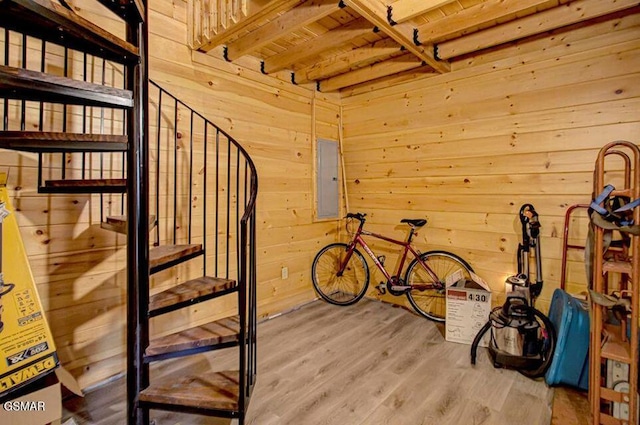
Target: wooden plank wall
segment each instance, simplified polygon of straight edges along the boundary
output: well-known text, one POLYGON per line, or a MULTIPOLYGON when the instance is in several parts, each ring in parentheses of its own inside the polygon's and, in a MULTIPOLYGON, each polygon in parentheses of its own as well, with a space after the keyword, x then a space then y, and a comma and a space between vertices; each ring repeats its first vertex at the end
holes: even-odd
MULTIPOLYGON (((150 31, 150 77, 170 92, 233 136, 247 149, 257 166, 259 179, 258 218, 258 295, 260 316, 272 315, 311 300, 314 296, 309 279, 311 262, 318 249, 335 239, 336 223, 330 221, 316 222, 313 215, 314 136, 337 140, 341 99, 336 95, 324 95, 260 73, 258 64, 250 60, 233 64, 225 62, 220 51, 208 55, 191 52, 186 43, 186 0, 151 0, 149 13, 150 31), (288 279, 282 279, 281 267, 288 267, 288 279)), ((30 262, 52 328, 62 364, 77 377, 82 387, 88 387, 125 370, 126 237, 99 228, 100 197, 85 195, 41 195, 36 192, 36 155, 4 152, 0 159, 0 167, 9 173, 9 183, 30 262)), ((232 312, 233 300, 222 300, 165 318, 154 319, 153 331, 164 335, 182 325, 195 325, 232 312)), ((103 27, 117 34, 123 27, 93 1, 74 1, 76 11, 89 19, 101 21, 103 27)), ((154 291, 195 271, 199 266, 184 266, 169 274, 153 278, 154 291)), ((120 199, 106 197, 103 201, 104 206, 119 209, 120 199)), ((168 224, 161 222, 163 236, 168 224)))
MULTIPOLYGON (((345 159, 348 185, 347 191, 352 210, 369 213, 368 229, 405 237, 405 227, 398 225, 401 218, 428 218, 430 223, 419 233, 418 244, 423 250, 438 249, 450 250, 468 260, 495 292, 494 302, 503 301, 505 278, 517 271, 516 252, 521 232, 517 215, 522 203, 533 203, 540 216, 544 290, 537 306, 546 311, 553 290, 559 286, 564 216, 567 206, 591 201, 593 164, 599 149, 606 143, 620 139, 640 143, 640 16, 636 14, 603 21, 594 25, 519 44, 507 49, 475 56, 455 63, 451 74, 409 81, 400 85, 385 87, 385 83, 351 89, 343 100, 345 159)), ((571 251, 570 256, 568 289, 573 292, 584 290, 586 280, 580 251, 571 251)), ((570 227, 572 243, 582 243, 586 236, 587 221, 584 214, 578 214, 570 227)))

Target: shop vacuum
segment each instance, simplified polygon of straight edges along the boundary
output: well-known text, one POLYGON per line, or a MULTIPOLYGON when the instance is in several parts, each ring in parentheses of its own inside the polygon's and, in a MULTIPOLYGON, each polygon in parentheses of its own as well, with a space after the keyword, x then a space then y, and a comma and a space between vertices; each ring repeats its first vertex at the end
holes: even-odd
POLYGON ((536 378, 544 375, 551 361, 556 341, 556 334, 552 323, 546 316, 534 307, 536 298, 541 292, 543 286, 540 247, 540 224, 537 213, 532 204, 523 204, 518 213, 522 229, 522 241, 518 246, 518 274, 506 278, 506 284, 511 286, 511 291, 507 293, 505 303, 491 311, 488 322, 480 329, 471 346, 471 364, 475 364, 477 348, 485 333, 490 331, 490 339, 488 345, 488 351, 495 367, 515 369, 527 377, 536 378), (530 282, 530 262, 533 254, 535 261, 535 282, 530 282))

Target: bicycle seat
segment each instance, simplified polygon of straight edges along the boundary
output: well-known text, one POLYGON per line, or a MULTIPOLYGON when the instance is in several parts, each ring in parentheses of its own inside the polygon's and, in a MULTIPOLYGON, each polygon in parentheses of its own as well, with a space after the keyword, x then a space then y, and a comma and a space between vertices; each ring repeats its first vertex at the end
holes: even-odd
POLYGON ((412 226, 418 228, 424 226, 427 222, 427 220, 425 219, 403 219, 402 218, 401 223, 407 223, 412 226))

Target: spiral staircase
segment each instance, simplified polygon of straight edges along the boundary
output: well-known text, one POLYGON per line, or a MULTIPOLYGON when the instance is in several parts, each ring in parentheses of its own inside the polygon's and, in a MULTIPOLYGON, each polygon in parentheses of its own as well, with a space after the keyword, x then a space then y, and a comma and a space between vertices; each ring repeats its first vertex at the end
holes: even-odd
POLYGON ((36 153, 38 192, 45 194, 85 194, 99 199, 101 228, 127 235, 127 423, 149 424, 151 408, 233 418, 243 423, 256 376, 256 215, 257 176, 255 166, 245 150, 228 134, 177 98, 147 78, 147 6, 144 0, 97 0, 122 22, 122 38, 77 15, 64 0, 0 0, 0 32, 3 36, 4 61, 0 61, 0 109, 4 117, 0 133, 0 148, 36 153), (218 349, 237 349, 237 367, 232 370, 216 370, 164 381, 154 377, 149 364, 218 349), (156 337, 149 332, 154 319, 198 305, 213 315, 211 300, 234 296, 235 315, 156 337))

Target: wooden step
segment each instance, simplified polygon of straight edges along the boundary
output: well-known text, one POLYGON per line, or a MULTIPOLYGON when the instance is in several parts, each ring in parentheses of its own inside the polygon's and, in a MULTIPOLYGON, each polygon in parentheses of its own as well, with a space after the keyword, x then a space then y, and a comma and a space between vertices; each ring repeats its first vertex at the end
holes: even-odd
POLYGON ((44 182, 45 186, 37 188, 39 193, 55 193, 59 194, 66 193, 74 194, 75 193, 126 193, 126 179, 64 179, 62 180, 48 180, 44 182))
POLYGON ((611 197, 615 196, 628 197, 633 199, 634 193, 634 189, 632 188, 627 188, 625 189, 617 189, 612 191, 610 195, 611 197))
MULTIPOLYGON (((128 227, 127 216, 122 215, 120 216, 110 216, 106 217, 106 221, 101 222, 101 228, 118 233, 124 234, 128 234, 128 227)), ((156 220, 154 215, 149 217, 149 229, 151 230, 156 224, 156 220)))
POLYGON ((102 4, 125 21, 131 24, 135 23, 144 22, 145 8, 140 0, 98 0, 102 4))
POLYGON ((629 276, 632 272, 632 264, 628 261, 613 260, 610 260, 603 262, 603 272, 613 272, 629 274, 629 276))
POLYGON ((204 254, 204 251, 201 244, 189 244, 187 245, 165 245, 153 248, 149 251, 150 271, 151 274, 167 269, 183 262, 204 254))
POLYGON ((125 152, 128 147, 128 137, 125 135, 108 135, 55 132, 21 131, 0 131, 0 148, 32 152, 125 152))
POLYGON ((131 108, 133 104, 133 96, 131 91, 96 84, 47 74, 35 71, 0 65, 0 98, 19 99, 58 103, 62 103, 119 108, 131 108))
POLYGON ((9 29, 106 59, 120 63, 133 63, 139 59, 139 49, 130 43, 117 37, 100 27, 85 19, 58 3, 51 0, 1 0, 0 5, 0 26, 9 29))
POLYGON ((145 362, 149 362, 204 352, 238 345, 239 341, 240 324, 238 316, 225 318, 200 326, 192 328, 152 340, 147 348, 145 352, 145 362))
POLYGON ((237 289, 237 285, 236 281, 226 279, 207 276, 203 276, 183 283, 164 291, 150 297, 149 306, 149 316, 152 317, 182 308, 186 306, 194 304, 221 296, 233 292, 237 289))
POLYGON ((604 326, 606 338, 603 341, 601 352, 601 357, 629 364, 633 362, 633 357, 631 353, 630 341, 623 341, 623 336, 626 340, 626 330, 622 326, 605 324, 604 326))
POLYGON ((200 374, 193 376, 184 376, 178 379, 168 379, 156 384, 152 384, 147 388, 140 392, 139 399, 141 406, 151 408, 170 410, 179 410, 188 413, 213 414, 217 413, 221 416, 233 416, 238 413, 239 403, 239 375, 238 371, 222 371, 200 374))

